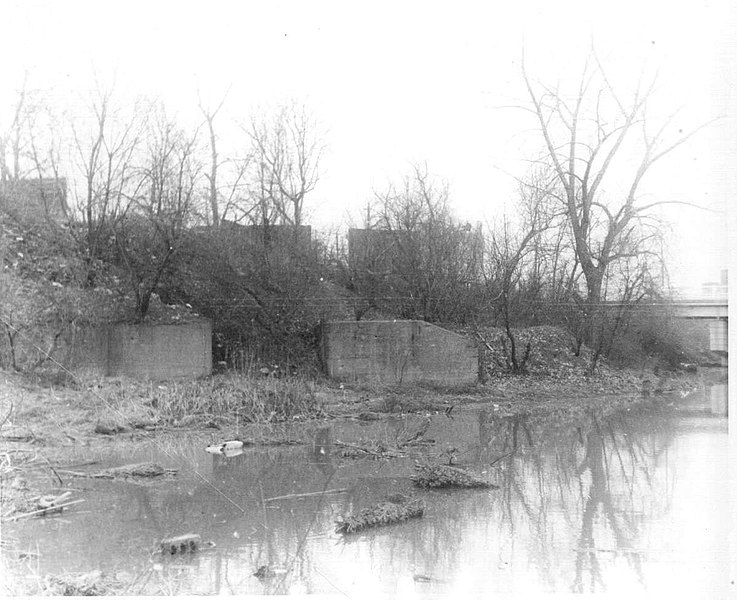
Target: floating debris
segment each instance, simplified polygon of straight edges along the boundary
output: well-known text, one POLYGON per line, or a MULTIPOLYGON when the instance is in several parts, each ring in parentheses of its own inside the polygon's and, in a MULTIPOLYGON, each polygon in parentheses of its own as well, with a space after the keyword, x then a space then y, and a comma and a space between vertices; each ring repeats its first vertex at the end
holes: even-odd
POLYGON ((197 534, 186 534, 178 536, 163 539, 160 543, 161 553, 174 555, 175 554, 182 554, 190 552, 196 552, 202 543, 201 536, 197 534))
POLYGON ((398 458, 406 456, 405 453, 396 448, 391 448, 381 442, 373 441, 357 444, 351 444, 339 441, 336 441, 334 445, 339 448, 338 455, 343 458, 360 458, 368 456, 376 458, 398 458))
POLYGON ((337 489, 333 489, 321 491, 314 492, 296 493, 285 495, 267 498, 262 501, 266 502, 289 499, 302 498, 312 497, 319 496, 330 494, 345 493, 350 491, 350 488, 341 488, 337 489))
POLYGON ((439 579, 434 577, 428 576, 421 574, 413 574, 413 580, 418 583, 441 584, 445 584, 449 582, 443 579, 439 579))
POLYGON ((101 571, 93 571, 89 573, 77 574, 66 574, 58 576, 50 576, 46 578, 46 592, 53 595, 70 596, 87 596, 120 595, 124 592, 125 588, 124 584, 120 582, 113 576, 104 575, 101 571))
POLYGON ((430 416, 425 416, 425 418, 417 425, 408 428, 402 432, 401 436, 397 441, 397 446, 400 447, 420 443, 424 441, 424 437, 428 430, 432 422, 430 416))
POLYGON ((128 431, 127 427, 121 424, 113 422, 104 422, 100 421, 95 425, 94 432, 99 434, 106 435, 114 435, 119 433, 123 433, 128 431))
POLYGON ((357 418, 360 420, 365 421, 382 420, 382 415, 376 412, 366 411, 368 412, 363 412, 359 414, 357 418))
POLYGON ((216 444, 212 444, 206 447, 204 451, 214 454, 221 454, 230 457, 236 456, 243 453, 244 441, 232 440, 216 444))
POLYGON ((398 495, 360 511, 357 515, 336 521, 336 533, 350 534, 367 528, 403 522, 412 518, 423 517, 425 505, 421 499, 398 495))
POLYGON ((424 488, 488 488, 495 489, 498 487, 484 479, 462 468, 446 465, 429 465, 415 464, 415 474, 410 478, 416 486, 424 488))
POLYGON ((126 465, 100 471, 90 476, 104 478, 129 477, 154 477, 176 473, 177 469, 168 469, 156 463, 148 462, 126 465))
POLYGON ((287 569, 283 568, 267 566, 268 565, 261 565, 252 575, 259 579, 270 579, 287 573, 287 569))
POLYGON ((34 510, 10 516, 8 520, 13 521, 18 520, 22 518, 34 516, 46 516, 52 514, 60 514, 64 508, 84 502, 84 499, 80 499, 69 501, 72 492, 67 492, 59 495, 47 495, 38 497, 32 500, 36 504, 26 507, 26 511, 34 505, 34 510))
POLYGON ((43 511, 39 514, 48 514, 61 512, 63 508, 63 504, 71 497, 72 492, 66 492, 60 495, 49 495, 41 496, 37 501, 36 506, 36 510, 43 511))
POLYGON ((171 475, 176 474, 177 469, 165 468, 157 463, 145 462, 106 469, 93 473, 86 473, 68 470, 60 470, 60 472, 73 475, 77 477, 98 478, 117 478, 136 477, 151 478, 166 475, 171 475))

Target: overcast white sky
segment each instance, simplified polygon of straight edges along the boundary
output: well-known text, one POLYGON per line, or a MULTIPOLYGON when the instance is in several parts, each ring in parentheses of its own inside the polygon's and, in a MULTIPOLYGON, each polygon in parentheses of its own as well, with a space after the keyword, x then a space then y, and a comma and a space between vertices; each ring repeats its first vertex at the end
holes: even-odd
POLYGON ((654 170, 645 190, 654 197, 693 201, 711 210, 671 209, 664 215, 672 220, 671 268, 677 284, 690 285, 719 278, 719 269, 727 266, 727 208, 737 199, 737 98, 734 75, 737 52, 737 19, 729 1, 516 2, 298 2, 28 1, 0 0, 1 113, 27 69, 32 87, 49 88, 57 102, 74 107, 93 86, 93 71, 104 81, 115 79, 120 94, 158 95, 185 120, 196 120, 198 87, 206 102, 217 103, 230 87, 219 127, 233 130, 232 119, 247 119, 253 108, 288 99, 304 101, 324 125, 326 147, 320 184, 309 203, 317 225, 345 224, 373 194, 407 171, 412 162, 426 162, 432 173, 447 180, 458 216, 469 221, 487 221, 509 206, 516 188, 512 175, 521 175, 534 144, 533 124, 522 111, 500 107, 524 102, 519 60, 524 46, 530 74, 539 79, 563 83, 579 75, 592 41, 611 78, 622 90, 633 85, 644 66, 659 70, 659 87, 653 107, 653 119, 681 110, 674 124, 686 131, 716 116, 724 117, 654 170))

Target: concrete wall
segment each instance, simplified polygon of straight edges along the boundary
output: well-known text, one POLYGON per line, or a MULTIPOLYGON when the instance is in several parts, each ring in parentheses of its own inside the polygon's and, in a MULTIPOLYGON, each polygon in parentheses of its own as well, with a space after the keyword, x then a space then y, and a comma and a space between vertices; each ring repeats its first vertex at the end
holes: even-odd
POLYGON ((120 324, 103 327, 87 328, 76 331, 71 340, 67 366, 73 373, 84 376, 126 376, 138 379, 163 380, 181 378, 191 378, 209 375, 212 370, 212 360, 211 323, 207 320, 201 320, 181 324, 141 325, 128 325, 120 324))
POLYGON ((478 349, 472 340, 430 324, 419 321, 338 321, 325 323, 322 328, 321 343, 321 358, 327 374, 334 379, 345 381, 383 384, 426 383, 453 386, 475 384, 478 378, 478 349))
POLYGON ((709 331, 709 349, 715 351, 728 352, 728 321, 725 319, 721 320, 712 320, 708 321, 709 331))
POLYGON ((680 330, 686 335, 690 344, 695 348, 706 351, 728 352, 728 323, 727 319, 690 318, 688 319, 679 319, 680 330))

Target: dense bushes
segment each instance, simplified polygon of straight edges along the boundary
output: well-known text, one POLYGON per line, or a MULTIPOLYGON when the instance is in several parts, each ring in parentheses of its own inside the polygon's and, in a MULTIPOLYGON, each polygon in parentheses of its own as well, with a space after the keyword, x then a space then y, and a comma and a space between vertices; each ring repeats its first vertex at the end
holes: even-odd
POLYGON ((319 247, 303 229, 291 227, 274 228, 269 239, 260 228, 229 224, 218 228, 200 228, 191 230, 171 273, 160 284, 160 294, 166 302, 188 303, 199 313, 211 319, 213 324, 215 362, 231 368, 269 367, 289 371, 296 367, 315 366, 316 329, 321 320, 347 312, 342 299, 332 295, 331 287, 321 278, 324 263, 319 247))
POLYGON ((675 318, 667 307, 648 308, 644 306, 641 310, 635 311, 629 319, 622 333, 613 340, 608 356, 611 360, 624 366, 640 366, 649 362, 655 362, 670 368, 679 368, 682 364, 696 362, 700 344, 699 333, 683 320, 675 318))

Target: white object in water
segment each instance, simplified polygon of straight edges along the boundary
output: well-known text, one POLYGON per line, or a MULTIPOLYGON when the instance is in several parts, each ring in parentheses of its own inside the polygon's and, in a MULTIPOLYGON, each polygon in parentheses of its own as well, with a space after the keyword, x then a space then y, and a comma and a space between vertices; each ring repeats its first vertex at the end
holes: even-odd
POLYGON ((238 440, 233 440, 217 444, 212 444, 205 449, 208 452, 215 454, 229 454, 227 455, 239 454, 243 447, 243 442, 238 440))

